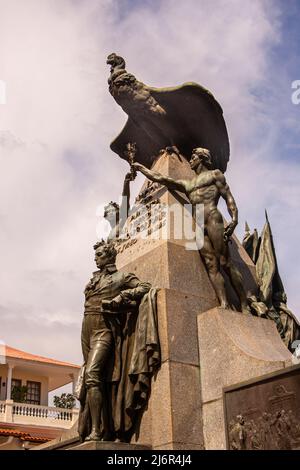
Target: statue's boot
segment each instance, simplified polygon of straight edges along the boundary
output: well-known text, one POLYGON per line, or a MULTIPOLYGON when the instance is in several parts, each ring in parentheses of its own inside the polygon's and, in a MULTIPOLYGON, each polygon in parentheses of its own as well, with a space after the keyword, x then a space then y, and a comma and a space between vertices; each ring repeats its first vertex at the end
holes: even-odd
POLYGON ((86 439, 86 441, 100 441, 101 439, 100 427, 101 421, 101 414, 103 399, 102 391, 97 387, 89 387, 87 395, 91 417, 92 423, 92 427, 90 435, 86 439))
POLYGON ((86 437, 85 441, 100 441, 101 439, 101 435, 98 433, 93 431, 86 437))
POLYGON ((104 441, 114 441, 115 437, 114 427, 111 415, 110 402, 111 401, 107 398, 109 393, 107 388, 107 384, 103 384, 102 388, 103 396, 102 418, 103 419, 102 426, 102 435, 101 440, 104 441))

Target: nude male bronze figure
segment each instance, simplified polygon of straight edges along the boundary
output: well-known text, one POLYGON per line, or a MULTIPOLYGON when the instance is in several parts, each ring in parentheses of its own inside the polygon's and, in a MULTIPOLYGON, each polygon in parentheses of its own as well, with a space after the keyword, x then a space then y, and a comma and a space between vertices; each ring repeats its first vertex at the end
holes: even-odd
POLYGON ((246 294, 243 287, 242 277, 239 271, 232 261, 229 253, 228 242, 238 223, 238 210, 234 199, 223 173, 219 170, 213 170, 210 150, 198 147, 194 149, 191 157, 190 164, 191 169, 195 172, 195 176, 189 180, 174 179, 148 169, 140 163, 134 163, 133 165, 136 170, 140 171, 148 178, 153 181, 164 185, 170 190, 176 190, 186 194, 193 207, 199 204, 204 204, 204 243, 200 251, 210 278, 222 307, 227 309, 229 305, 226 293, 224 279, 220 269, 222 267, 229 277, 231 283, 239 298, 242 311, 248 313, 249 309, 246 294), (228 211, 232 219, 225 229, 222 216, 217 206, 221 196, 226 202, 228 211))

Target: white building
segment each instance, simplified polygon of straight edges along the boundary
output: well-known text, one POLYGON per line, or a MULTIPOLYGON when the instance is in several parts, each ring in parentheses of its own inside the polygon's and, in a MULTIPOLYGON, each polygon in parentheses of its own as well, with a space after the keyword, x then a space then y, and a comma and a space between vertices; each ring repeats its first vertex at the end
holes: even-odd
POLYGON ((73 391, 78 375, 80 367, 76 365, 39 356, 15 349, 3 344, 0 348, 0 449, 5 448, 9 438, 17 446, 16 440, 20 440, 37 443, 55 438, 65 429, 70 429, 77 419, 79 410, 77 408, 69 409, 52 407, 48 406, 48 393, 69 383, 73 383, 73 391), (25 402, 20 403, 12 401, 12 392, 14 387, 26 386, 27 390, 25 402))

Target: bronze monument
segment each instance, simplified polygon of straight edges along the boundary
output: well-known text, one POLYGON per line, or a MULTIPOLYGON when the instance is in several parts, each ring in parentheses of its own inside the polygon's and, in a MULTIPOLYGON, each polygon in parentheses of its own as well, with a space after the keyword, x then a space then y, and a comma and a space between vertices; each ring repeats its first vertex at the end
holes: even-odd
POLYGON ((298 375, 293 375, 292 382, 279 381, 272 396, 272 385, 260 387, 260 377, 268 371, 278 371, 292 359, 278 334, 290 349, 294 340, 299 338, 299 324, 286 306, 286 296, 279 276, 274 248, 269 225, 260 238, 248 230, 243 247, 233 235, 238 222, 238 209, 224 174, 229 160, 229 141, 221 107, 210 92, 198 84, 190 82, 174 88, 154 88, 146 85, 126 70, 125 60, 113 52, 106 60, 110 66, 109 91, 128 116, 124 129, 111 144, 111 149, 130 164, 130 172, 125 175, 121 206, 113 202, 106 205, 104 216, 111 226, 109 237, 94 246, 97 268, 86 288, 82 337, 83 365, 77 391, 81 406, 78 427, 82 446, 105 446, 146 445, 155 449, 199 449, 226 448, 225 429, 228 448, 236 450, 277 448, 294 449, 300 442, 298 425, 299 411, 294 399, 298 392, 298 375), (188 251, 183 243, 172 240, 162 241, 150 238, 165 225, 164 212, 151 213, 152 205, 169 206, 174 199, 184 205, 187 201, 193 208, 201 204, 204 210, 204 244, 192 253, 188 251), (146 181, 130 211, 130 184, 135 178, 138 170, 151 181, 146 181), (257 390, 248 394, 234 384, 247 378, 258 384, 257 390), (120 235, 129 222, 149 237, 138 239, 128 229, 125 240, 120 235), (220 197, 225 200, 231 221, 226 224, 218 208, 220 197), (147 218, 150 213, 151 223, 141 216, 142 205, 147 218), (222 394, 225 386, 233 387, 222 394))
POLYGON ((156 291, 147 283, 139 281, 135 275, 122 273, 118 271, 115 265, 116 251, 112 243, 102 241, 95 245, 95 261, 98 269, 93 275, 85 290, 85 308, 82 329, 82 348, 84 360, 83 373, 83 382, 79 396, 81 407, 79 422, 79 433, 82 440, 129 441, 133 432, 140 413, 147 402, 150 386, 151 377, 160 365, 160 350, 157 330, 156 309, 156 291))
POLYGON ((300 366, 285 369, 300 358, 290 355, 300 338, 300 323, 287 306, 287 299, 279 273, 270 225, 268 219, 260 238, 256 230, 252 235, 249 226, 242 245, 233 234, 238 222, 238 209, 224 174, 229 160, 229 140, 221 106, 207 89, 193 82, 170 88, 153 88, 140 81, 131 73, 127 72, 124 59, 113 52, 106 60, 111 67, 108 81, 110 94, 128 116, 125 126, 109 147, 131 166, 124 180, 121 205, 111 202, 105 206, 104 218, 111 224, 108 239, 99 241, 94 245, 97 269, 85 289, 84 316, 82 326, 82 349, 84 361, 77 387, 77 396, 80 402, 79 421, 70 432, 72 443, 66 436, 47 448, 109 450, 134 449, 175 450, 230 449, 235 450, 300 449, 300 366), (203 227, 203 245, 197 244, 188 250, 186 233, 179 239, 172 235, 165 238, 157 236, 167 225, 168 210, 174 203, 181 209, 192 208, 190 219, 197 224, 197 207, 201 205, 204 214, 203 227), (147 177, 134 203, 130 209, 130 184, 135 178, 138 170, 147 177), (229 223, 224 220, 218 208, 220 198, 224 199, 231 219, 229 223))

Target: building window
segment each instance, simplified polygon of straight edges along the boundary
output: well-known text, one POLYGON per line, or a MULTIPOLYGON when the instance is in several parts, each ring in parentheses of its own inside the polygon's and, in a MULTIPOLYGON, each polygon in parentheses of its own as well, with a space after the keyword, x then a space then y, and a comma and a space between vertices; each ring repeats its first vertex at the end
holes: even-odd
POLYGON ((27 381, 27 387, 26 402, 30 404, 34 404, 39 405, 40 403, 41 387, 41 383, 39 382, 27 381))
POLYGON ((21 392, 22 381, 20 379, 16 379, 12 378, 11 383, 11 398, 14 402, 18 402, 22 401, 21 396, 22 395, 21 392))
POLYGON ((19 379, 15 379, 13 378, 11 382, 11 390, 13 393, 14 388, 20 388, 22 384, 21 380, 19 379))

